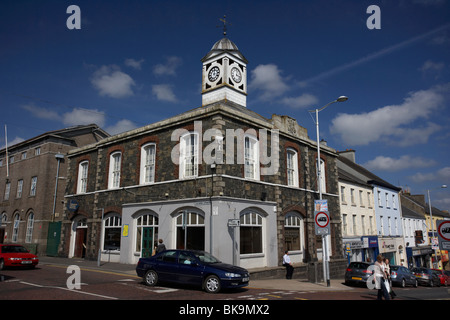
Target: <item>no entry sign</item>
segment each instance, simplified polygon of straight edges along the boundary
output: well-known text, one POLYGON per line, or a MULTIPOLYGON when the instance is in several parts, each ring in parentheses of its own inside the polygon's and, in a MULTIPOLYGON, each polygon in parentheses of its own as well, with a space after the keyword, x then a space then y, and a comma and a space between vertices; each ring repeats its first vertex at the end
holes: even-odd
POLYGON ((439 248, 442 250, 450 250, 450 220, 437 220, 436 223, 437 227, 439 244, 439 248))
POLYGON ((329 225, 330 220, 328 211, 315 211, 315 218, 314 216, 315 224, 315 229, 316 235, 326 235, 330 234, 330 230, 329 225))

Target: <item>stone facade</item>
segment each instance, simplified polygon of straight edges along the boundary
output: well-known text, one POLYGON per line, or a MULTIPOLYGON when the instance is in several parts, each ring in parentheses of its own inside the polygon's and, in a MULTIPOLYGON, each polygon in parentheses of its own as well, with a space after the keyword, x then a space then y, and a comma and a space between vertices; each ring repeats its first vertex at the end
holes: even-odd
POLYGON ((62 220, 64 196, 67 177, 67 163, 66 154, 72 149, 101 140, 109 135, 95 125, 73 127, 45 133, 41 135, 14 145, 8 148, 8 158, 6 154, 6 149, 0 150, 0 213, 2 218, 0 228, 0 242, 13 242, 23 244, 39 255, 48 253, 47 246, 49 225, 62 220), (19 192, 19 180, 21 185, 21 192, 19 192), (7 167, 6 161, 10 161, 7 167), (58 184, 56 189, 56 180, 58 184), (58 179, 54 178, 58 175, 58 179))
MULTIPOLYGON (((76 256, 77 228, 86 229, 83 257, 96 260, 100 251, 103 259, 112 259, 125 263, 135 263, 142 253, 137 251, 136 237, 140 236, 137 218, 145 212, 158 218, 158 238, 163 238, 167 247, 177 247, 179 228, 176 223, 177 213, 184 208, 194 211, 204 218, 204 248, 226 262, 236 262, 247 267, 267 267, 280 265, 285 248, 285 219, 287 214, 293 214, 301 220, 301 248, 292 255, 295 262, 304 263, 317 260, 322 240, 314 234, 314 200, 318 198, 316 179, 316 145, 307 136, 306 130, 298 125, 295 119, 275 115, 269 120, 243 107, 228 101, 221 101, 179 115, 163 121, 105 139, 95 144, 71 151, 68 156, 69 160, 66 200, 75 202, 79 208, 75 211, 66 210, 62 232, 61 255, 76 256), (198 163, 198 174, 193 178, 180 179, 180 166, 172 161, 172 152, 180 141, 173 141, 173 133, 180 129, 199 133, 202 138, 198 152, 205 159, 198 163), (235 138, 227 140, 227 132, 239 132, 255 133, 261 147, 264 139, 268 140, 266 153, 273 160, 266 165, 259 164, 260 176, 254 179, 245 178, 245 166, 239 159, 244 151, 235 138), (250 210, 263 216, 261 254, 247 255, 240 253, 239 228, 234 232, 226 226, 229 219, 242 219, 243 214, 250 210), (105 231, 105 218, 115 215, 121 218, 121 239, 120 249, 113 252, 102 247, 105 231), (141 147, 147 143, 155 143, 154 183, 141 184, 141 147), (216 128, 224 138, 221 152, 230 150, 226 147, 234 143, 234 157, 230 159, 216 149, 215 160, 222 158, 212 168, 204 157, 211 154, 212 139, 206 136, 207 130, 216 128), (121 152, 120 187, 113 189, 108 188, 111 154, 117 151, 121 152), (296 150, 298 164, 298 186, 288 186, 287 169, 287 149, 296 150), (77 194, 79 167, 82 161, 89 161, 86 192, 77 194), (280 166, 273 174, 263 175, 264 170, 272 165, 276 158, 280 166), (269 154, 274 141, 271 135, 278 136, 279 144, 274 155, 269 154), (268 133, 266 138, 262 130, 268 133), (223 233, 221 228, 229 231, 223 233)), ((321 146, 321 157, 325 163, 326 189, 322 198, 327 199, 331 218, 331 244, 332 259, 342 259, 342 244, 338 192, 338 181, 335 150, 326 146, 321 146)))

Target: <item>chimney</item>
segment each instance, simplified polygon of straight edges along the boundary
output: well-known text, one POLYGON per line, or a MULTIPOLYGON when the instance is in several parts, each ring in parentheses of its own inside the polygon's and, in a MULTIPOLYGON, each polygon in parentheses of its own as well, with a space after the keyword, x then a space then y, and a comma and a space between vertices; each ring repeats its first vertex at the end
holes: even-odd
POLYGON ((347 149, 344 151, 338 151, 338 154, 343 157, 353 162, 354 163, 356 163, 356 157, 355 155, 356 151, 352 149, 347 149))

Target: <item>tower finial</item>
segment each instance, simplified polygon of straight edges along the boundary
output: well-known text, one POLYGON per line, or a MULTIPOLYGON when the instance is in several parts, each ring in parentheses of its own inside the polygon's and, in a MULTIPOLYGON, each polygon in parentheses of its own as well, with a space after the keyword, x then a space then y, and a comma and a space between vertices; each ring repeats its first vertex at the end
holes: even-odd
POLYGON ((219 19, 223 24, 223 34, 226 38, 227 31, 226 33, 227 29, 227 25, 231 25, 231 23, 226 20, 226 14, 225 16, 224 14, 223 19, 219 19))

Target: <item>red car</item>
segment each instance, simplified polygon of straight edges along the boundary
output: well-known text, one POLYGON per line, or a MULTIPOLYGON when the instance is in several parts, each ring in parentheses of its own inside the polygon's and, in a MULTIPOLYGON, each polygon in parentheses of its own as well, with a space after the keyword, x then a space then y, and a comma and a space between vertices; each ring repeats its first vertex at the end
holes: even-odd
POLYGON ((39 261, 37 256, 33 254, 29 253, 27 249, 21 245, 13 244, 0 244, 0 270, 6 267, 14 267, 18 266, 23 267, 29 267, 33 268, 37 265, 39 261))
POLYGON ((443 270, 437 269, 432 269, 438 276, 440 280, 441 285, 445 285, 446 286, 448 285, 450 281, 449 277, 443 270))

